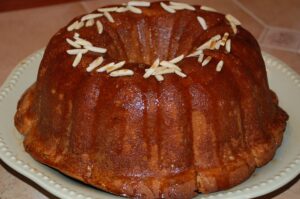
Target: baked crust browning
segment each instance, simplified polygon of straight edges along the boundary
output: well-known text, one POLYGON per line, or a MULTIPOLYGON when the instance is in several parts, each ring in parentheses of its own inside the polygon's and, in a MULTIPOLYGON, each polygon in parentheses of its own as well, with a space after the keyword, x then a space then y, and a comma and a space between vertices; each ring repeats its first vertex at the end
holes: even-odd
POLYGON ((15 124, 19 132, 24 135, 24 148, 37 160, 83 182, 114 194, 137 198, 191 198, 199 192, 208 193, 230 188, 248 179, 256 168, 268 163, 273 157, 282 140, 288 116, 279 106, 276 95, 269 89, 264 62, 258 44, 251 34, 239 26, 237 35, 231 37, 231 52, 208 50, 204 50, 205 56, 211 56, 212 60, 204 67, 193 57, 184 58, 178 65, 188 77, 183 78, 173 74, 164 76, 164 81, 158 82, 153 76, 147 79, 143 78, 144 72, 156 59, 169 60, 182 54, 187 55, 200 45, 217 34, 233 33, 223 14, 201 10, 198 5, 195 12, 184 10, 171 14, 161 9, 158 3, 151 3, 151 8, 143 8, 143 16, 132 13, 113 13, 115 23, 109 23, 106 19, 101 21, 105 30, 100 37, 94 27, 84 28, 77 31, 81 36, 90 40, 96 45, 105 47, 108 51, 104 58, 109 61, 126 60, 126 67, 134 71, 134 76, 113 78, 106 73, 86 72, 85 67, 97 57, 95 53, 86 54, 76 68, 72 67, 73 57, 66 53, 69 47, 65 40, 75 34, 63 28, 52 38, 48 45, 41 63, 36 83, 27 90, 19 101, 15 118, 15 124), (199 14, 206 19, 208 30, 204 31, 197 20, 199 14), (224 60, 223 71, 216 72, 217 60, 224 60))

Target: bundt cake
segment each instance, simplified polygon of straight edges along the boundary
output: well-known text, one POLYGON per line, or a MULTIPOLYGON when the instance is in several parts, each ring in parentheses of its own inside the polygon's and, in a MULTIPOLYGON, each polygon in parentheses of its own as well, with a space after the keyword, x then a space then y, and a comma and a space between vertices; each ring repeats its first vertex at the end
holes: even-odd
POLYGON ((253 36, 241 26, 239 21, 230 14, 224 15, 211 8, 204 6, 193 6, 185 3, 132 1, 125 4, 105 7, 83 16, 77 17, 53 36, 46 49, 38 73, 37 80, 23 95, 18 104, 15 121, 18 131, 24 135, 24 147, 33 158, 67 175, 111 193, 124 196, 139 198, 191 198, 198 193, 208 193, 230 188, 246 180, 257 167, 261 167, 272 159, 277 148, 281 143, 288 116, 278 105, 277 97, 270 89, 268 85, 265 66, 259 45, 253 36))

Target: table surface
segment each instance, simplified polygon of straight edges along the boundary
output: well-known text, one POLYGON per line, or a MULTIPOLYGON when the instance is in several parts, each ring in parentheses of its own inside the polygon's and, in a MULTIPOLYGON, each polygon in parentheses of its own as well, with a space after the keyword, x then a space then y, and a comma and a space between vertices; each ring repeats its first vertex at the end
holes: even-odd
MULTIPOLYGON (((210 6, 224 13, 230 13, 235 16, 242 22, 243 26, 251 32, 257 39, 262 49, 284 61, 296 71, 300 74, 300 11, 300 0, 251 0, 185 0, 185 2, 210 6)), ((57 31, 73 18, 78 15, 95 10, 97 7, 109 4, 110 0, 92 0, 90 1, 78 1, 70 3, 4 12, 0 12, 0 25, 1 29, 0 34, 1 41, 0 50, 0 86, 18 62, 37 50, 47 45, 49 38, 57 31)), ((33 199, 56 198, 30 180, 14 171, 7 166, 0 160, 0 199, 9 199, 16 198, 21 199, 29 198, 33 199)), ((299 198, 300 192, 300 175, 285 186, 275 191, 259 198, 269 198, 282 199, 286 198, 293 199, 299 198)), ((116 0, 115 3, 123 3, 123 0, 116 0)), ((0 3, 0 9, 3 4, 0 3)))

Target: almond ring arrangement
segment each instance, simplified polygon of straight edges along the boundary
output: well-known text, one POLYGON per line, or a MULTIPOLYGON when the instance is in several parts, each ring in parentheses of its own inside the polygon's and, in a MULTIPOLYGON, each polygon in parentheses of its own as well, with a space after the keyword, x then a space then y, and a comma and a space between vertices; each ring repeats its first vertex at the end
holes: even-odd
POLYGON ((36 160, 56 169, 69 176, 113 194, 137 198, 167 198, 178 199, 191 198, 200 193, 208 193, 228 189, 248 179, 256 168, 267 164, 273 157, 282 140, 288 116, 279 106, 276 94, 269 88, 265 66, 258 43, 252 35, 242 27, 240 22, 230 14, 223 15, 211 7, 190 5, 186 3, 161 1, 152 3, 144 1, 131 1, 125 4, 102 7, 91 13, 76 18, 54 35, 47 46, 39 68, 37 80, 23 95, 18 104, 15 120, 15 126, 24 136, 24 149, 36 160))
MULTIPOLYGON (((75 67, 80 63, 83 55, 89 51, 99 53, 100 56, 90 63, 86 69, 87 72, 92 72, 94 69, 97 72, 106 72, 113 77, 134 75, 133 71, 129 69, 120 69, 125 65, 126 61, 121 61, 117 63, 113 62, 102 65, 104 61, 102 54, 107 52, 107 49, 100 47, 93 46, 93 44, 89 41, 80 37, 76 30, 86 27, 96 26, 97 30, 96 30, 100 35, 104 32, 104 27, 102 23, 99 19, 104 18, 111 23, 116 23, 113 17, 113 13, 118 13, 131 12, 137 14, 144 14, 140 7, 147 8, 151 7, 151 3, 144 1, 131 1, 119 7, 113 7, 101 8, 96 11, 100 13, 94 13, 88 14, 75 21, 67 27, 67 31, 76 31, 73 38, 67 38, 66 41, 73 49, 67 50, 68 55, 76 55, 72 66, 75 67)), ((223 36, 217 34, 196 49, 195 51, 188 55, 181 55, 171 60, 166 60, 160 61, 158 57, 151 66, 151 67, 145 70, 144 78, 148 78, 152 75, 159 81, 164 81, 163 75, 172 73, 184 78, 186 76, 176 64, 181 61, 186 57, 198 57, 198 61, 203 66, 207 65, 212 60, 211 56, 204 57, 203 50, 207 49, 214 50, 219 50, 223 45, 226 49, 226 53, 230 53, 231 47, 231 40, 229 39, 229 33, 225 32, 223 36)), ((169 4, 162 2, 160 2, 160 7, 170 14, 176 13, 176 11, 183 10, 196 11, 196 8, 186 3, 174 2, 169 2, 169 4)), ((237 32, 237 26, 242 24, 236 18, 229 14, 225 15, 225 17, 232 30, 235 35, 237 32)), ((205 32, 208 28, 207 23, 203 17, 197 16, 198 23, 205 32)), ((224 60, 220 60, 216 67, 216 71, 219 72, 223 69, 224 60)), ((214 9, 206 6, 201 6, 199 9, 210 12, 218 12, 214 9)))

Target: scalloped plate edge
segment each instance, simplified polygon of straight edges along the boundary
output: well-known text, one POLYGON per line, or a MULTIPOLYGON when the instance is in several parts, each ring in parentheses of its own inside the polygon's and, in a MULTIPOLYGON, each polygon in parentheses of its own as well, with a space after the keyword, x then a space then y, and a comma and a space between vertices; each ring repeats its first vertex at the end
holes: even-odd
MULTIPOLYGON (((2 135, 3 132, 0 131, 0 157, 7 165, 21 174, 27 177, 48 191, 57 196, 63 198, 79 198, 92 199, 93 197, 89 196, 85 193, 80 193, 75 190, 69 189, 52 180, 51 178, 32 167, 27 163, 22 160, 16 158, 7 145, 6 145, 2 135)), ((286 184, 300 173, 300 151, 291 163, 290 162, 284 170, 272 178, 265 180, 265 182, 249 187, 232 191, 229 190, 205 195, 199 195, 195 198, 201 199, 208 198, 212 199, 225 198, 250 198, 263 195, 273 191, 286 184), (264 187, 264 189, 259 189, 260 187, 264 187)), ((41 59, 45 49, 40 49, 20 62, 10 74, 0 88, 0 103, 2 103, 3 99, 7 96, 9 92, 12 92, 15 86, 22 73, 30 64, 38 59, 41 59)), ((263 56, 267 67, 271 65, 275 66, 276 69, 289 76, 295 85, 296 84, 298 89, 300 89, 300 79, 297 73, 280 60, 267 53, 263 52, 263 56)), ((111 194, 111 196, 100 198, 119 198, 111 194)))

